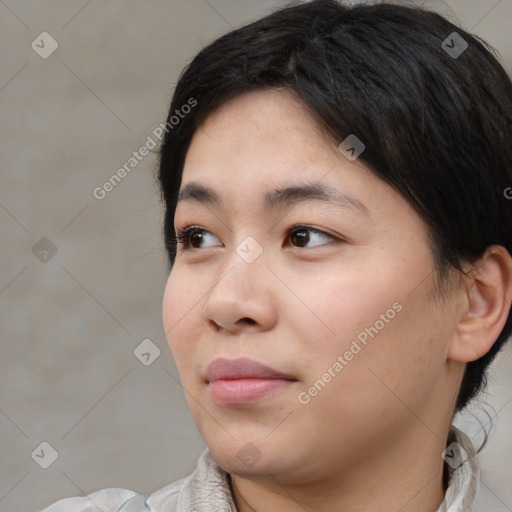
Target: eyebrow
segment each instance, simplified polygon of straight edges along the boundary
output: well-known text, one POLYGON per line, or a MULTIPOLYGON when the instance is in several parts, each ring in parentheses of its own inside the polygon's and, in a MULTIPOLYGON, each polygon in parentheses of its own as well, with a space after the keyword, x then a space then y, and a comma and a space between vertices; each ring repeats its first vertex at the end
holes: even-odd
MULTIPOLYGON (((317 182, 306 182, 291 185, 268 192, 264 195, 263 206, 266 209, 276 209, 288 206, 292 206, 305 201, 312 200, 318 200, 338 206, 352 209, 369 216, 368 210, 362 202, 351 196, 341 192, 335 187, 317 182)), ((223 208, 223 202, 218 193, 211 188, 200 184, 196 182, 190 182, 184 186, 178 195, 177 203, 185 201, 191 201, 209 205, 219 208, 223 208)))

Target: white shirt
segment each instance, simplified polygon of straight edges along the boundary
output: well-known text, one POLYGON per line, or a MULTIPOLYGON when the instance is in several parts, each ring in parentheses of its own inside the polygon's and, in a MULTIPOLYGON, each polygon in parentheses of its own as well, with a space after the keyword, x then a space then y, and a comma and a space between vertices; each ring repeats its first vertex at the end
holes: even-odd
MULTIPOLYGON (((146 496, 127 489, 110 488, 97 491, 83 497, 76 497, 63 499, 46 508, 40 512, 126 512, 237 512, 231 489, 229 474, 217 465, 207 448, 200 456, 196 470, 189 476, 174 482, 146 496)), ((444 500, 436 512, 490 512, 489 504, 491 500, 487 491, 479 496, 480 475, 474 447, 467 435, 452 424, 451 428, 457 445, 449 445, 445 456, 450 477, 444 500)))

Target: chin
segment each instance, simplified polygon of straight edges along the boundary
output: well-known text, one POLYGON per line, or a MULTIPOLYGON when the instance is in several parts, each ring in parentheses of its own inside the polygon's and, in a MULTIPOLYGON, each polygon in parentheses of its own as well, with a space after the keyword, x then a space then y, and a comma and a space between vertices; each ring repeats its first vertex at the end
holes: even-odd
POLYGON ((265 479, 272 478, 276 475, 286 473, 294 467, 297 468, 297 462, 291 461, 286 458, 286 450, 281 443, 281 452, 277 450, 275 446, 264 445, 260 442, 259 444, 249 442, 245 443, 231 439, 226 444, 217 443, 207 443, 209 449, 213 457, 219 466, 227 472, 244 478, 265 479))

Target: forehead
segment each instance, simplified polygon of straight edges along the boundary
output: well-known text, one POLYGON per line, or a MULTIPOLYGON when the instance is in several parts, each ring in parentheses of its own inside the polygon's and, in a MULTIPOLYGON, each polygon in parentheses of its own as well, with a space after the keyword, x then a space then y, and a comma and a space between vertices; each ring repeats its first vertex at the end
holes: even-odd
POLYGON ((185 158, 182 183, 207 181, 212 185, 225 189, 231 184, 235 184, 239 191, 252 190, 271 183, 277 188, 287 185, 293 180, 322 182, 326 187, 335 186, 331 179, 342 173, 370 173, 362 162, 350 162, 338 151, 338 144, 325 134, 304 106, 289 91, 263 90, 243 94, 225 103, 210 115, 195 132, 185 158), (336 172, 331 172, 336 167, 336 172))
POLYGON ((418 224, 419 218, 416 213, 400 194, 372 172, 360 157, 352 162, 344 156, 338 148, 339 142, 328 137, 305 107, 289 91, 263 90, 243 94, 228 101, 207 117, 194 134, 185 159, 180 193, 182 205, 193 204, 194 208, 203 203, 218 207, 223 202, 230 205, 236 213, 247 211, 252 206, 260 212, 281 201, 286 195, 305 198, 323 194, 327 198, 329 189, 332 193, 330 199, 344 204, 383 222, 408 224, 412 222, 418 224), (325 190, 304 192, 304 187, 316 185, 325 190))
POLYGON ((206 151, 216 151, 216 157, 225 160, 244 158, 250 156, 252 161, 265 162, 271 158, 274 163, 280 161, 303 161, 305 165, 312 156, 318 157, 319 152, 328 152, 333 145, 326 137, 307 109, 288 91, 265 90, 246 93, 229 100, 208 116, 195 132, 188 151, 186 160, 190 159, 208 161, 209 157, 206 151), (265 152, 261 152, 261 147, 265 147, 265 152), (195 147, 201 145, 200 151, 195 147))

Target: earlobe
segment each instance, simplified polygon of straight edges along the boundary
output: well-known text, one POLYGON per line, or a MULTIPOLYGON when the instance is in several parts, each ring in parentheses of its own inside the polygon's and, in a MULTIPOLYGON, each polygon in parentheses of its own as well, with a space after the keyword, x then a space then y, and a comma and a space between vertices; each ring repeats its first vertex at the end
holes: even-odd
POLYGON ((471 271, 467 273, 464 279, 463 300, 463 306, 460 310, 456 328, 456 332, 448 353, 449 359, 465 362, 469 362, 480 358, 489 351, 501 332, 507 320, 511 308, 512 286, 512 258, 506 249, 501 246, 490 246, 482 257, 473 265, 471 271))

